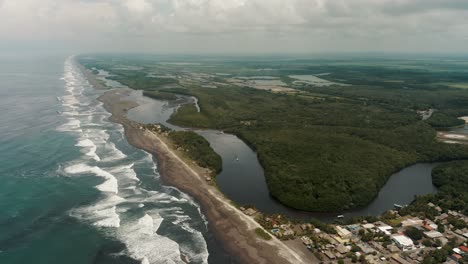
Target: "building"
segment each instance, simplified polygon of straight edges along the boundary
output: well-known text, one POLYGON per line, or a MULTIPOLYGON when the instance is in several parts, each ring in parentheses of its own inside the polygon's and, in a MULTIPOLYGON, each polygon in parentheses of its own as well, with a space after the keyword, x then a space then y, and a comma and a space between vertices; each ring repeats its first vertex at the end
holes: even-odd
POLYGON ((366 223, 368 224, 364 224, 361 226, 365 229, 372 229, 376 226, 375 225, 371 223, 366 223))
POLYGON ((329 251, 326 251, 322 253, 325 254, 329 259, 334 260, 336 259, 336 256, 334 254, 329 251))
POLYGON ((397 255, 392 255, 391 260, 390 258, 390 263, 403 264, 412 264, 408 261, 407 261, 399 256, 397 255))
POLYGON ((464 254, 468 254, 468 247, 464 246, 460 246, 459 248, 463 253, 464 254))
POLYGON ((339 244, 336 248, 337 251, 341 254, 345 254, 350 251, 349 250, 346 246, 342 245, 344 244, 339 244))
POLYGON ((428 220, 424 220, 423 223, 423 228, 426 228, 424 229, 431 231, 429 230, 434 230, 438 228, 437 224, 433 223, 433 222, 428 220))
POLYGON ((383 233, 387 235, 391 235, 391 230, 393 230, 393 228, 391 226, 387 225, 383 225, 376 228, 378 229, 378 230, 383 233))
POLYGON ((437 231, 434 230, 430 231, 424 232, 424 235, 429 238, 431 239, 435 239, 438 238, 443 237, 443 234, 437 231))
POLYGON ((412 240, 408 237, 404 235, 394 235, 393 234, 392 239, 399 248, 404 251, 408 250, 412 250, 414 248, 414 244, 412 240))
POLYGON ((352 233, 346 229, 339 226, 335 226, 337 227, 335 228, 337 232, 337 233, 341 238, 346 239, 350 238, 352 235, 352 233))
POLYGON ((412 226, 419 226, 423 225, 423 220, 422 220, 418 218, 411 218, 407 219, 401 222, 403 227, 412 226))

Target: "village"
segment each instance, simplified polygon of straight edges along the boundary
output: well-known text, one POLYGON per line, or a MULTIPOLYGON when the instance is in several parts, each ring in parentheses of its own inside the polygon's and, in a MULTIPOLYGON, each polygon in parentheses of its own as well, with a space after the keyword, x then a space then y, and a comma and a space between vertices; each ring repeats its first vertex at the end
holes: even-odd
POLYGON ((340 224, 326 224, 316 221, 309 223, 300 223, 288 220, 282 215, 265 216, 253 208, 240 207, 241 211, 254 218, 272 235, 282 240, 300 240, 310 253, 322 263, 393 263, 397 264, 420 263, 468 263, 468 217, 458 212, 449 210, 445 211, 431 203, 426 205, 438 214, 432 220, 423 217, 411 216, 400 216, 398 210, 392 210, 388 211, 378 218, 372 217, 348 225, 340 224))

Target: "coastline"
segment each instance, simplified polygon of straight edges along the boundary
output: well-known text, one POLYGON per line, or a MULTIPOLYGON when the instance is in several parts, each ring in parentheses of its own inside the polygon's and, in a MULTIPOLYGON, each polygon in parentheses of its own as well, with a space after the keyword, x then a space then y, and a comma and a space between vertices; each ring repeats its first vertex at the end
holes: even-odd
MULTIPOLYGON (((264 228, 251 217, 244 214, 238 209, 214 186, 206 182, 205 178, 207 173, 206 169, 199 167, 193 163, 189 165, 171 145, 170 141, 162 135, 156 133, 144 128, 142 124, 128 119, 126 115, 127 111, 139 105, 134 101, 121 101, 131 91, 124 89, 114 89, 106 92, 98 99, 111 114, 110 120, 120 124, 124 127, 126 137, 129 143, 135 147, 151 153, 158 165, 162 181, 173 186, 190 195, 200 204, 203 212, 209 221, 209 225, 218 240, 222 242, 226 250, 240 263, 315 263, 313 255, 304 256, 308 252, 304 252, 290 243, 286 244, 275 237, 268 241, 261 239, 255 232, 255 228, 264 228)), ((81 65, 77 63, 88 81, 97 89, 106 89, 103 85, 95 80, 94 76, 81 65)))

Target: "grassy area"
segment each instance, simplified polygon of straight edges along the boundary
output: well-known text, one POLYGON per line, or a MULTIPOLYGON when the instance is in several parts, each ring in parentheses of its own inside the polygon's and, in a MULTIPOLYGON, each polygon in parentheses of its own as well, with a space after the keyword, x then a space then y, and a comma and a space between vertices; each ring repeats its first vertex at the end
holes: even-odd
POLYGON ((262 228, 256 228, 255 231, 256 234, 261 238, 265 240, 271 240, 271 238, 272 238, 270 234, 266 233, 262 228))
POLYGON ((221 158, 211 147, 209 143, 206 139, 192 131, 171 131, 169 134, 169 138, 173 141, 176 147, 180 150, 186 153, 188 157, 202 167, 211 169, 215 175, 221 171, 222 167, 222 162, 221 158))
POLYGON ((150 97, 154 99, 163 100, 176 100, 177 98, 177 97, 174 93, 170 93, 157 90, 158 91, 143 91, 143 95, 146 96, 150 97))

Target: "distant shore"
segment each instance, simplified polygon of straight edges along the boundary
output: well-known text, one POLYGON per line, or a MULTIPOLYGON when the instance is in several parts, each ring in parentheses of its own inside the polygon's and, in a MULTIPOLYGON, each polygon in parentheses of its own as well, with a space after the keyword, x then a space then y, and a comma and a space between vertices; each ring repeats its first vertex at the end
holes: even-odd
MULTIPOLYGON (((208 183, 205 179, 208 175, 207 170, 185 160, 173 147, 170 142, 164 135, 145 129, 143 125, 127 118, 127 111, 137 106, 137 102, 121 100, 129 94, 131 90, 121 89, 115 89, 107 92, 99 98, 106 109, 112 114, 111 121, 121 124, 124 128, 127 139, 131 145, 151 153, 158 163, 158 168, 163 181, 194 197, 201 207, 208 220, 210 228, 221 242, 227 251, 241 263, 315 263, 313 256, 306 256, 296 247, 291 247, 274 237, 268 241, 262 239, 255 233, 255 229, 264 228, 252 218, 244 214, 238 209, 214 186, 208 183)), ((98 89, 106 88, 96 80, 93 74, 80 65, 83 72, 91 84, 98 89)))

